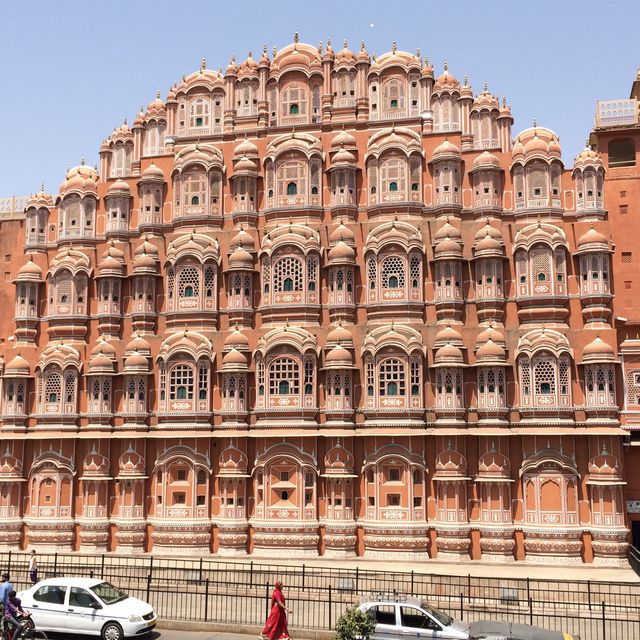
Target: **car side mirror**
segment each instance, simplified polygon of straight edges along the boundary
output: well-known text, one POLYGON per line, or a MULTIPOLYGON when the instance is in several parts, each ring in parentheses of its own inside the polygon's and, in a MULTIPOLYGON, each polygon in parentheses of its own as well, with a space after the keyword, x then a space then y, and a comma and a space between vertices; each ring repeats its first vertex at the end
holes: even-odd
POLYGON ((103 608, 102 605, 94 601, 95 602, 91 602, 90 607, 91 608, 97 610, 99 610, 103 608))

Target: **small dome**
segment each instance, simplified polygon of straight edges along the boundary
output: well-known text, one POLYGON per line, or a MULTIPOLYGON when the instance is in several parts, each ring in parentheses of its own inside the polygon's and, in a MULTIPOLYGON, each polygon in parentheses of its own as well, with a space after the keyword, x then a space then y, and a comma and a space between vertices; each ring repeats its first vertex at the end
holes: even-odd
POLYGON ((347 262, 352 264, 355 260, 355 253, 354 249, 341 240, 329 250, 328 255, 329 261, 333 263, 342 263, 347 262))
POLYGON ((609 251, 609 244, 606 237, 595 229, 593 225, 592 225, 589 230, 580 236, 577 242, 577 248, 580 253, 584 253, 590 250, 593 251, 609 251))
POLYGON ((253 262, 253 256, 240 245, 229 254, 229 270, 252 270, 254 265, 253 262))
POLYGON ((333 231, 332 230, 329 236, 329 243, 332 244, 343 241, 350 245, 355 244, 355 236, 353 232, 346 226, 341 222, 333 231))
POLYGON ((598 336, 590 343, 585 346, 582 353, 584 363, 593 362, 609 362, 615 360, 615 354, 612 347, 598 336))
POLYGON ((44 191, 44 184, 41 189, 41 190, 30 196, 27 200, 25 208, 28 209, 33 207, 38 208, 42 207, 49 208, 54 206, 54 204, 52 196, 44 191))
POLYGON ((110 185, 107 191, 107 196, 130 196, 131 193, 129 185, 121 179, 118 179, 110 185))
POLYGON ((462 258, 462 248, 459 242, 451 238, 447 237, 438 242, 434 251, 435 257, 440 259, 449 258, 462 258))
POLYGON ((224 346, 225 350, 230 349, 235 349, 245 351, 249 349, 249 341, 246 335, 239 330, 237 326, 236 326, 233 332, 232 332, 225 338, 224 342, 224 346))
POLYGON ((460 88, 460 82, 448 72, 448 67, 445 62, 444 70, 442 74, 436 79, 434 87, 434 92, 439 91, 444 89, 455 90, 460 88))
POLYGON ((504 245, 500 231, 490 225, 487 220, 487 224, 475 234, 474 250, 476 257, 489 256, 495 256, 500 257, 504 255, 504 245))
POLYGON ((477 348, 476 353, 476 359, 478 364, 495 363, 502 363, 506 361, 506 353, 503 347, 489 339, 489 340, 477 348))
POLYGON ((238 71, 238 77, 252 76, 257 75, 258 65, 257 61, 252 57, 252 53, 249 52, 247 59, 242 62, 239 66, 238 71))
POLYGON ((450 343, 449 343, 444 346, 439 348, 436 352, 434 362, 437 365, 457 365, 464 364, 464 359, 463 354, 460 348, 450 343))
POLYGON ((222 370, 246 370, 248 367, 247 357, 235 348, 231 348, 231 350, 224 355, 222 362, 222 370))
POLYGON ((353 363, 352 355, 349 351, 339 344, 337 344, 327 353, 325 360, 326 366, 332 368, 347 367, 351 367, 353 363))
POLYGON ((441 144, 436 147, 433 153, 432 160, 440 160, 453 157, 457 158, 461 158, 461 151, 457 146, 445 139, 441 144))
POLYGON ((340 323, 339 323, 328 332, 327 337, 327 344, 340 344, 353 345, 353 337, 350 331, 340 323))
POLYGON ((249 251, 255 251, 255 245, 253 237, 242 227, 238 232, 232 239, 230 243, 232 247, 241 245, 241 246, 249 251))
POLYGON ((583 168, 590 166, 598 168, 604 167, 600 155, 589 146, 588 146, 575 158, 574 165, 574 169, 583 168))
POLYGON ((561 150, 558 136, 552 131, 546 128, 535 125, 523 131, 515 138, 512 155, 515 160, 517 156, 524 155, 525 160, 534 157, 539 157, 550 158, 548 157, 560 158, 561 150))
POLYGON ((89 374, 107 374, 114 373, 114 365, 113 360, 103 353, 98 353, 92 357, 90 361, 88 370, 89 374))
POLYGON ((149 364, 148 359, 136 350, 134 350, 133 353, 126 357, 124 361, 124 367, 123 371, 126 373, 148 373, 149 369, 149 364))
POLYGON ((234 157, 239 158, 245 156, 250 158, 254 157, 258 157, 258 149, 257 145, 252 142, 246 137, 234 148, 234 157))
POLYGON ((356 140, 354 136, 347 132, 344 128, 331 140, 331 151, 337 151, 343 147, 349 149, 356 148, 356 140))
POLYGON ((505 339, 503 334, 492 326, 490 326, 485 329, 479 334, 478 333, 476 344, 477 346, 485 343, 490 340, 496 343, 503 345, 505 344, 505 339))
POLYGON ((23 358, 20 354, 16 354, 16 356, 6 365, 4 373, 5 377, 24 377, 30 375, 31 368, 27 360, 23 358))
POLYGON ((60 195, 63 196, 68 193, 75 192, 82 194, 89 193, 97 195, 98 174, 95 169, 84 164, 82 164, 70 169, 67 173, 64 181, 60 187, 60 195))
POLYGON ((456 330, 448 323, 445 327, 438 331, 436 335, 434 345, 437 346, 442 346, 450 343, 459 346, 463 346, 463 341, 461 333, 456 330))
POLYGON ((43 275, 43 271, 37 264, 33 262, 32 258, 30 257, 28 262, 18 269, 18 274, 15 281, 42 281, 43 275))
POLYGON ((461 241, 461 232, 457 228, 450 224, 448 217, 447 220, 443 226, 438 229, 434 235, 434 240, 437 244, 437 242, 446 238, 450 238, 457 241, 461 241))
POLYGON ((256 174, 258 170, 258 165, 256 161, 251 159, 246 156, 242 156, 239 160, 235 161, 234 168, 234 174, 256 174))
POLYGON ((336 152, 331 161, 332 166, 347 165, 352 165, 356 163, 356 158, 354 153, 342 147, 340 150, 336 152))
POLYGON ((164 182, 164 176, 162 170, 158 166, 153 163, 151 163, 148 167, 144 169, 141 174, 140 182, 164 182))
POLYGON ((111 359, 111 360, 115 360, 116 354, 116 347, 110 342, 106 340, 102 335, 93 348, 91 352, 92 356, 99 355, 104 355, 111 359))
POLYGON ((484 108, 499 110, 499 103, 497 98, 489 92, 486 83, 483 92, 478 95, 475 99, 473 103, 472 110, 479 110, 484 108))
POLYGON ((166 112, 165 104, 160 97, 160 92, 158 91, 155 99, 148 104, 147 109, 147 117, 166 117, 166 112))
POLYGON ((335 54, 335 66, 344 65, 348 65, 352 64, 356 62, 356 56, 353 51, 349 50, 347 44, 346 39, 343 44, 343 48, 335 54))
POLYGON ((149 356, 151 355, 151 348, 149 342, 145 339, 139 334, 136 334, 130 342, 126 346, 125 352, 129 353, 133 353, 138 352, 141 354, 149 356))
POLYGON ((498 158, 493 154, 488 151, 483 151, 473 162, 473 169, 500 169, 500 164, 498 158))

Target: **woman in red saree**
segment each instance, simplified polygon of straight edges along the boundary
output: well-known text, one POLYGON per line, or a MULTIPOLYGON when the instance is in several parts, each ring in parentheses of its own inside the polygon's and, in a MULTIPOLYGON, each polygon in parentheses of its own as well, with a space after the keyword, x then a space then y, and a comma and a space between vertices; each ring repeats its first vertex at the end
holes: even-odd
POLYGON ((285 605, 285 598, 282 592, 283 584, 277 580, 271 599, 271 609, 262 632, 262 640, 290 640, 286 615, 291 612, 285 605))

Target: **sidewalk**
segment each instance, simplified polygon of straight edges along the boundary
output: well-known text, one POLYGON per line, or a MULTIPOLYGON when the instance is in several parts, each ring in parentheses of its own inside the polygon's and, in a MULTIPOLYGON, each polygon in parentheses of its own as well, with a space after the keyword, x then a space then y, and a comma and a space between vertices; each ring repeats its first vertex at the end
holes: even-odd
MULTIPOLYGON (((293 559, 277 558, 280 562, 284 561, 291 566, 301 566, 336 569, 355 570, 356 566, 360 570, 406 572, 451 576, 463 576, 499 578, 527 578, 545 580, 603 581, 608 582, 640 583, 640 579, 630 567, 605 567, 586 564, 573 566, 559 565, 544 565, 527 562, 492 563, 483 561, 471 561, 461 562, 430 560, 413 562, 409 561, 394 561, 370 559, 339 560, 319 557, 307 559, 293 559)), ((276 564, 276 559, 252 556, 250 559, 237 561, 246 562, 253 560, 253 565, 276 564)))

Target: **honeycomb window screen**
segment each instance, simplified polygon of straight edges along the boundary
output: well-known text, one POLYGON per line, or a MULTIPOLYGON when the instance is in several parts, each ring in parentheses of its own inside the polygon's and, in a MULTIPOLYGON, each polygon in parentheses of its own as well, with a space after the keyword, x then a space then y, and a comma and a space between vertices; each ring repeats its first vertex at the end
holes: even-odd
POLYGON ((212 266, 206 266, 205 269, 205 276, 204 283, 205 293, 205 297, 210 298, 215 297, 215 283, 216 277, 215 268, 212 266))
POLYGON ((190 127, 209 127, 210 107, 209 99, 200 97, 192 100, 189 106, 190 116, 190 127))
POLYGON ((377 265, 375 257, 370 257, 367 262, 367 275, 369 283, 369 289, 375 290, 377 283, 377 265))
POLYGON ((175 273, 173 268, 169 268, 167 274, 167 291, 169 299, 172 299, 174 295, 175 279, 175 273))
POLYGON ((526 356, 521 356, 518 360, 518 365, 520 376, 520 391, 523 398, 529 398, 531 395, 531 364, 530 359, 526 356))
POLYGON ((311 256, 307 258, 307 274, 308 290, 312 291, 316 290, 317 286, 317 270, 318 262, 316 256, 311 256))
POLYGON ((405 260, 399 256, 389 256, 382 261, 381 270, 381 281, 382 287, 388 289, 403 288, 405 285, 405 260))
POLYGON ((67 372, 64 377, 64 399, 65 403, 75 403, 76 385, 76 376, 74 372, 67 372))
POLYGON ((192 400, 194 395, 194 373, 193 369, 190 365, 178 364, 173 367, 170 372, 170 400, 192 400))
POLYGON ((532 274, 532 280, 536 283, 551 282, 551 255, 548 247, 538 246, 530 251, 530 258, 532 274))
POLYGON ((180 298, 187 298, 198 297, 200 294, 200 272, 198 268, 193 266, 188 266, 181 269, 178 275, 178 294, 180 298))
POLYGON ((388 110, 401 110, 405 108, 405 99, 406 89, 404 80, 400 78, 395 77, 386 81, 382 86, 383 104, 383 109, 388 110))
POLYGON ((379 385, 379 396, 404 396, 406 393, 406 381, 405 364, 400 360, 393 358, 389 358, 382 361, 379 365, 378 371, 379 385))
POLYGON ((191 169, 183 177, 183 186, 184 204, 194 206, 202 205, 206 203, 206 174, 200 169, 191 169))
POLYGON ((274 360, 269 367, 269 390, 271 395, 297 395, 299 392, 300 376, 300 368, 298 363, 293 359, 284 357, 274 360))
POLYGON ((421 284, 422 271, 421 266, 422 262, 421 257, 417 254, 413 254, 410 259, 410 270, 411 288, 420 288, 421 284))
POLYGON ((626 384, 627 404, 632 405, 640 405, 640 369, 631 369, 626 372, 626 384))
POLYGON ((60 402, 62 391, 62 374, 56 371, 52 371, 47 373, 45 380, 45 395, 44 402, 51 404, 55 404, 60 402))
POLYGON ((395 198, 400 197, 404 197, 406 193, 407 173, 407 160, 403 157, 393 156, 383 160, 381 167, 381 177, 382 191, 386 194, 393 193, 395 198))
POLYGON ((280 196, 295 195, 304 195, 306 192, 306 177, 305 164, 301 161, 289 161, 278 165, 277 173, 278 175, 278 193, 280 196), (295 190, 290 187, 295 184, 295 190))
POLYGON ((632 258, 632 252, 622 252, 621 257, 622 264, 623 263, 632 263, 633 259, 632 258))
POLYGON ((534 388, 536 396, 553 396, 556 392, 556 365, 549 356, 539 356, 533 359, 533 366, 534 388))
POLYGON ((273 278, 274 282, 273 287, 275 292, 282 292, 289 291, 298 292, 303 290, 303 265, 300 259, 288 256, 278 260, 273 267, 273 278))

